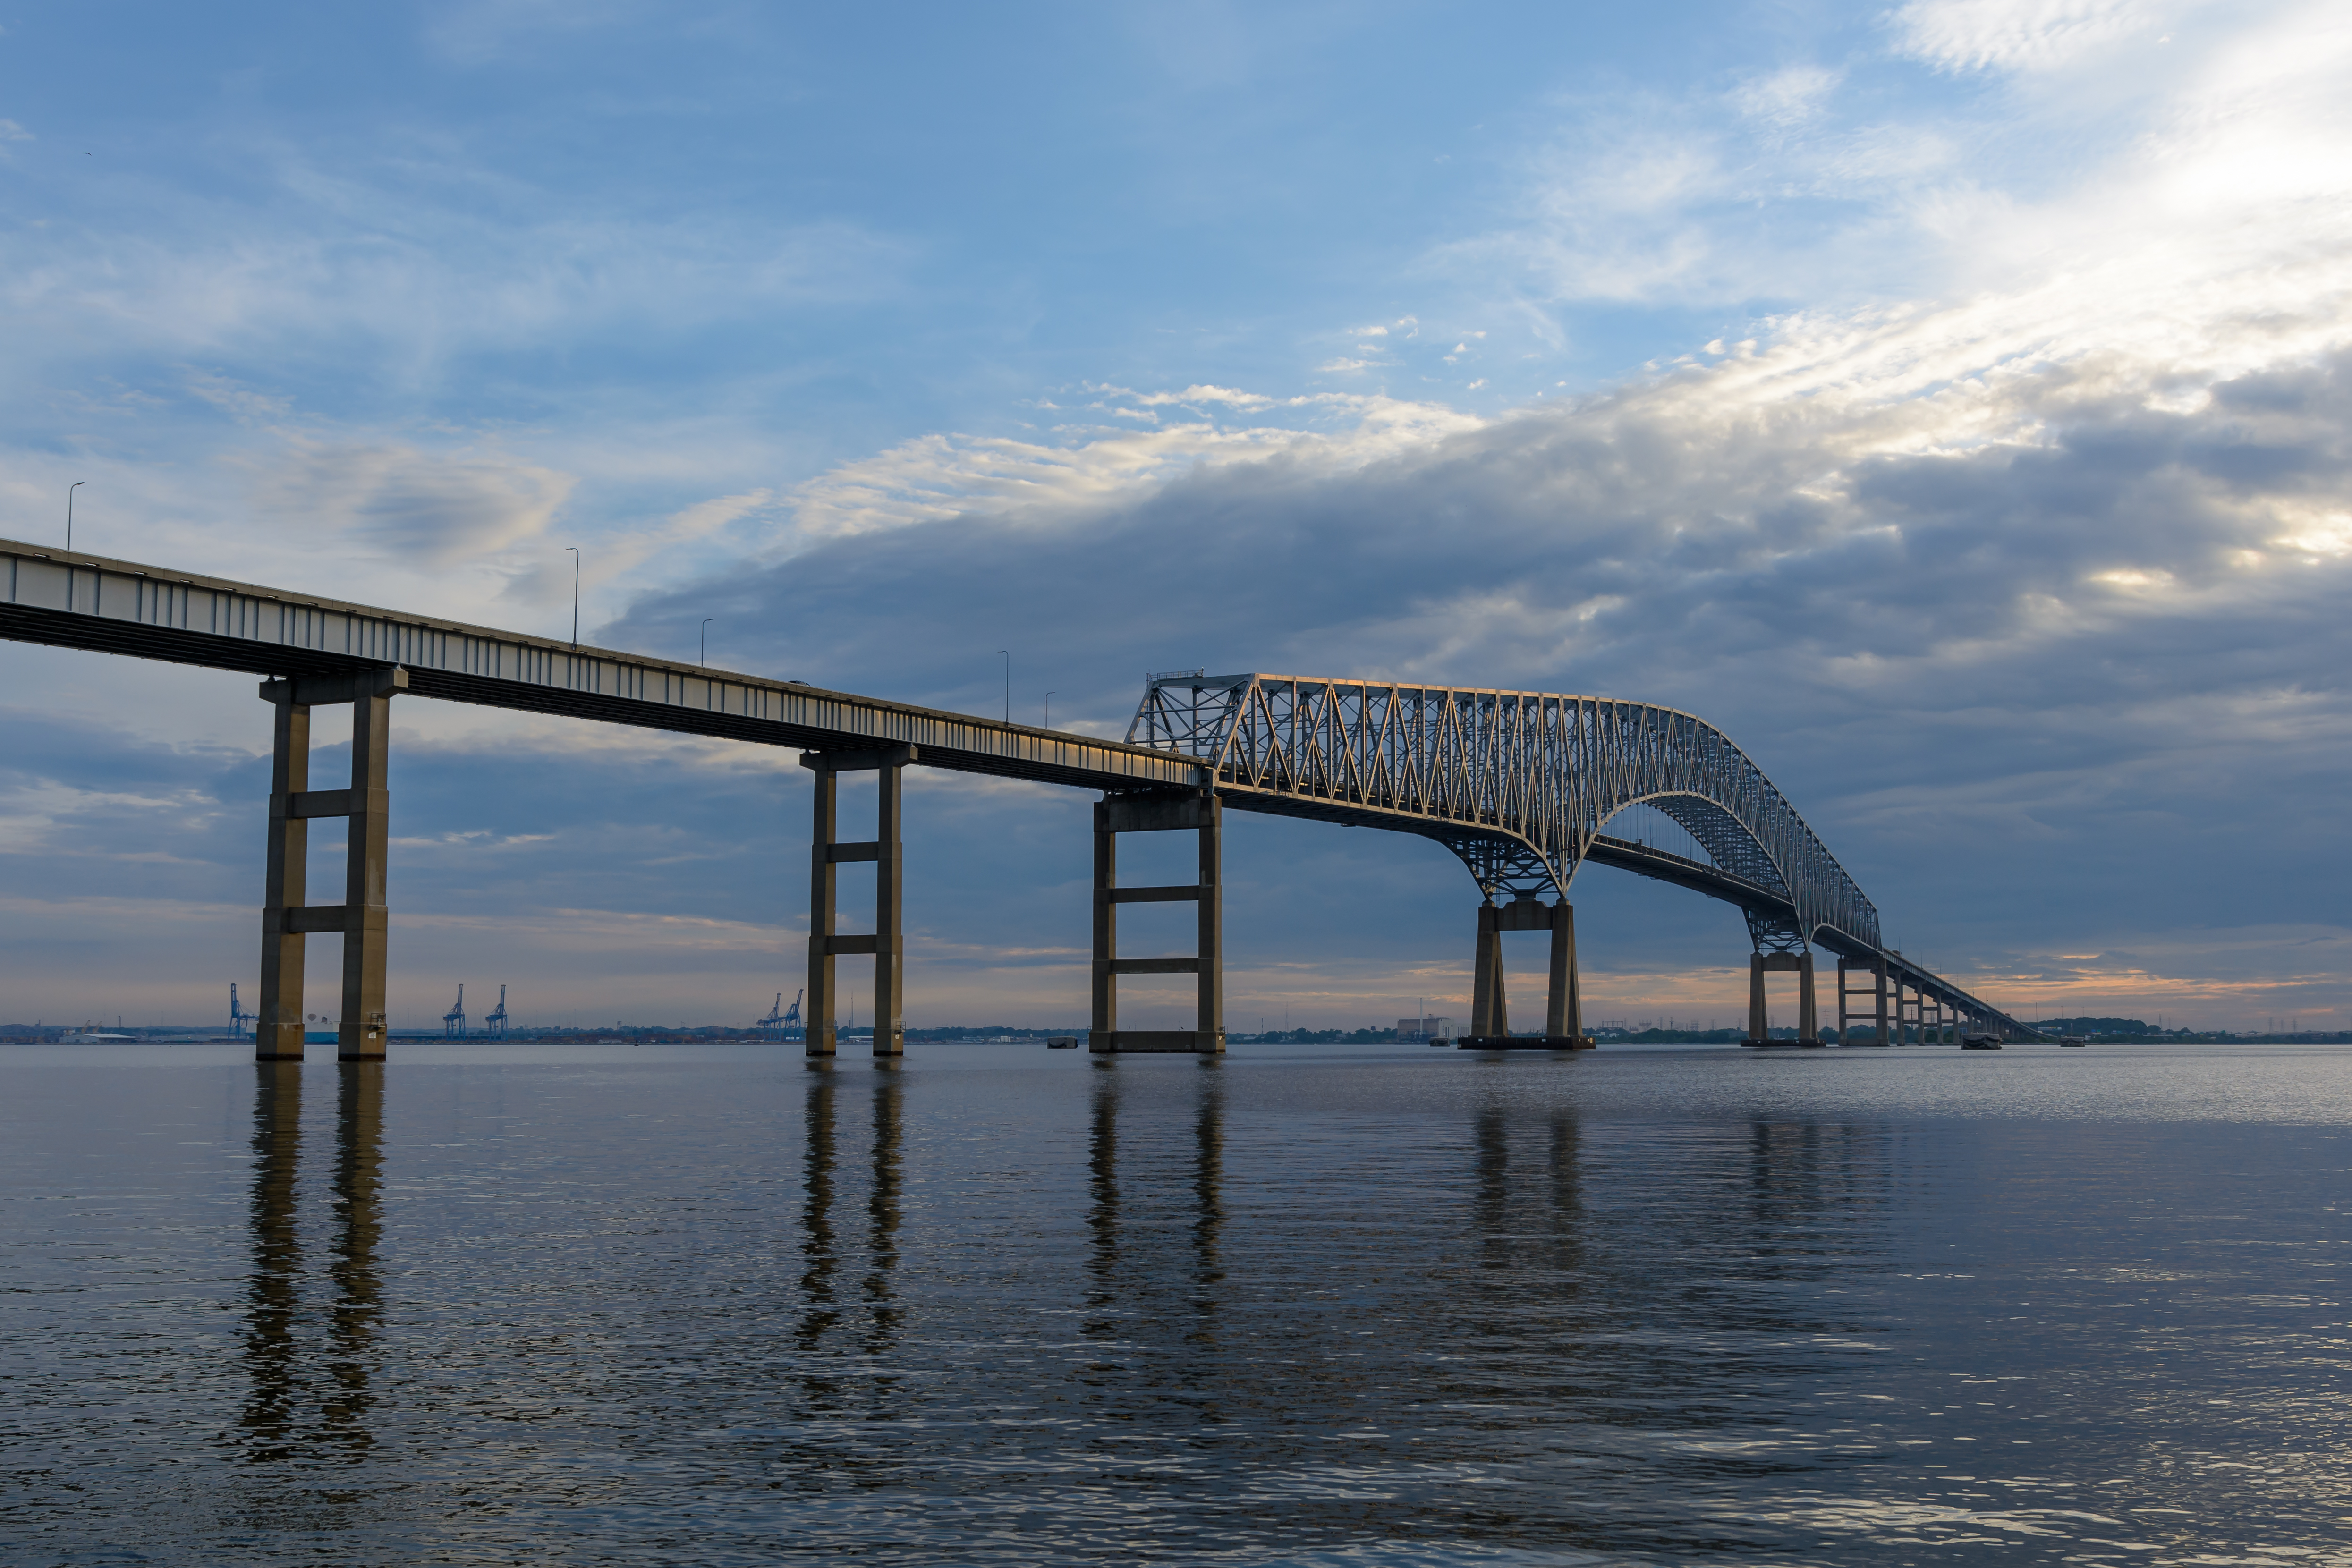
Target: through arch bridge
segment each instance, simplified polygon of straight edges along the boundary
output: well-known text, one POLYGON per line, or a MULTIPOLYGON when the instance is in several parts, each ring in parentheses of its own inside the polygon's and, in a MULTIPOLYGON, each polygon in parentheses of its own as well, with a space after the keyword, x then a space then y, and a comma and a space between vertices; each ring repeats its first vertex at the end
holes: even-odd
MULTIPOLYGON (((1226 807, 1417 833, 1453 848, 1482 889, 1473 1043, 1581 1045, 1569 888, 1588 861, 1661 879, 1739 905, 1752 935, 1751 1039, 1761 1044, 1764 970, 1798 968, 1810 998, 1812 946, 1839 956, 1841 1025, 1848 994, 1864 994, 1875 1043, 1968 1023, 2030 1038, 2025 1026, 1881 945, 1875 909, 1760 769, 1712 726, 1671 709, 1589 697, 1261 675, 1150 677, 1127 742, 1104 741, 113 559, 0 540, 0 637, 262 674, 274 728, 257 1054, 284 1061, 301 1055, 303 937, 327 932, 344 937, 339 1056, 365 1061, 383 1055, 388 708, 403 694, 793 747, 816 776, 806 1034, 811 1055, 835 1052, 835 956, 874 956, 877 1055, 903 1050, 898 775, 908 764, 1028 779, 1097 791, 1093 1046, 1097 1051, 1223 1050, 1222 813, 1226 807), (1544 1037, 1510 1037, 1502 1001, 1499 934, 1516 928, 1552 932, 1552 983, 1544 1037), (1177 829, 1199 833, 1199 882, 1173 887, 1120 887, 1115 850, 1121 832, 1177 829), (1118 1027, 1117 980, 1123 974, 1192 974, 1199 992, 1194 1030, 1138 1032, 1118 1027), (1198 908, 1199 950, 1190 957, 1119 958, 1117 908, 1139 902, 1189 902, 1198 908), (309 709, 354 704, 354 776, 348 789, 312 789, 309 778, 309 709), (350 820, 345 903, 305 903, 307 822, 328 816, 350 820), (1649 804, 1682 823, 1709 858, 1682 857, 1604 832, 1614 813, 1649 804), (877 932, 846 936, 833 928, 838 866, 871 862, 877 879, 877 932), (840 774, 876 772, 882 807, 876 841, 838 842, 834 820, 840 774)), ((1800 1037, 1817 1035, 1806 1006, 1800 1037)))

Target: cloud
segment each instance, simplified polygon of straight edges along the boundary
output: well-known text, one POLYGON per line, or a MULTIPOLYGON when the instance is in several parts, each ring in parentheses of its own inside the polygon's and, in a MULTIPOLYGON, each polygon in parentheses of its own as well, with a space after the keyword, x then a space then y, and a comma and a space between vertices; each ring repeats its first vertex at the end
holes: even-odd
POLYGON ((1556 309, 1609 302, 1708 308, 1800 299, 1813 310, 1843 310, 1871 300, 1951 303, 1975 290, 2004 295, 2100 276, 2074 297, 2095 314, 2120 277, 2132 292, 2167 292, 2247 262, 2342 249, 2352 168, 2352 113, 2338 88, 2352 57, 2352 26, 2336 8, 2283 0, 2249 8, 2199 45, 2134 69, 2092 68, 2097 40, 2125 36, 2147 20, 2130 5, 1988 2, 1914 5, 1897 14, 1897 34, 1916 58, 2000 76, 1924 94, 1890 77, 1895 66, 1796 67, 1720 91, 1633 92, 1566 100, 1552 135, 1525 154, 1515 220, 1434 247, 1421 269, 1429 277, 1483 277, 1498 308, 1538 300, 1556 309))
MULTIPOLYGON (((2080 281, 1954 306, 1790 318, 1774 334, 1616 392, 1359 449, 1249 439, 1216 452, 1130 450, 1140 432, 1005 457, 1013 473, 1070 469, 1099 477, 1037 498, 992 469, 967 490, 948 446, 928 466, 923 505, 881 527, 813 536, 788 564, 729 584, 781 629, 765 657, 813 678, 955 708, 994 706, 994 649, 1015 632, 1017 685, 1055 686, 1060 721, 1094 734, 1122 734, 1139 669, 1195 664, 1584 692, 1673 703, 1722 723, 1788 789, 1880 903, 1895 941, 1930 926, 1934 960, 1963 977, 2042 974, 2035 954, 2113 924, 2118 898, 2147 923, 2131 940, 2168 954, 2143 993, 2225 1001, 2231 987, 2311 987, 2294 965, 2197 966, 2179 934, 2162 931, 2163 887, 2199 887, 2198 924, 2241 926, 2315 915, 2336 895, 2325 872, 2352 843, 2326 804, 2352 754, 2352 641, 2335 608, 2352 587, 2352 556, 2338 552, 2352 474, 2352 311, 2327 257, 2233 287, 2124 291, 2105 316, 2085 313, 2080 281)), ((647 634, 698 601, 702 589, 645 600, 620 632, 647 634)), ((1330 852, 1420 863, 1412 848, 1372 839, 1330 852)), ((1691 935, 1656 927, 1655 952, 1696 958, 1691 935)), ((2120 969, 2080 978, 2084 994, 2122 995, 2120 969)), ((1591 873, 1591 897, 1615 901, 1608 874, 1591 873)), ((1327 853, 1297 836, 1281 856, 1327 853)))
POLYGON ((2156 31, 2155 8, 2140 0, 1911 0, 1888 19, 1900 51, 1946 70, 2051 70, 2136 33, 2156 31))
POLYGON ((1069 426, 1058 444, 949 434, 924 437, 841 466, 791 492, 792 524, 769 540, 769 549, 797 549, 816 540, 865 534, 936 520, 985 515, 1019 517, 1026 527, 1053 522, 1157 488, 1183 475, 1281 454, 1293 467, 1327 474, 1347 471, 1480 422, 1444 407, 1377 396, 1329 393, 1279 399, 1223 389, 1194 387, 1182 393, 1138 394, 1124 389, 1096 389, 1149 407, 1217 402, 1262 418, 1279 413, 1297 423, 1229 424, 1188 420, 1143 430, 1069 426))
POLYGON ((1800 63, 1749 81, 1733 91, 1730 101, 1747 117, 1784 130, 1814 120, 1824 111, 1825 101, 1843 78, 1843 73, 1816 65, 1800 63))
MULTIPOLYGON (((149 190, 138 232, 24 226, 7 237, 18 404, 71 435, 25 437, 0 497, 29 531, 77 477, 97 547, 550 631, 571 586, 562 544, 583 544, 591 607, 638 596, 608 641, 679 654, 714 612, 713 661, 970 711, 997 710, 1000 646, 1014 649, 1014 712, 1121 735, 1144 668, 1206 664, 1598 691, 1689 706, 1748 744, 1877 897, 1897 942, 1962 978, 2236 1009, 2254 995, 2351 999, 2333 870, 2348 846, 2334 810, 2352 750, 2342 604, 2352 566, 2352 202, 2344 78, 2352 26, 2326 7, 2259 5, 2191 49, 2140 50, 2126 7, 1907 5, 1869 52, 1681 89, 1566 99, 1516 169, 1521 199, 1353 305, 1319 300, 1295 331, 1346 375, 1418 339, 1418 318, 1367 303, 1395 287, 1444 321, 1560 343, 1625 314, 1710 345, 1591 392, 1483 420, 1426 402, 1286 389, 1240 355, 1181 363, 1144 389, 1092 383, 1120 354, 974 397, 806 428, 971 324, 845 319, 907 285, 925 252, 873 228, 683 210, 607 214, 410 138, 410 170, 252 142, 254 183, 211 200, 149 190), (170 394, 209 423, 177 467, 133 446, 121 410, 170 394), (260 528, 204 488, 226 465, 264 505, 260 528), (1332 344, 1329 319, 1390 322, 1332 344), (212 461, 230 420, 246 457, 212 461)), ((804 778, 782 754, 415 704, 399 720, 400 909, 434 978, 492 960, 503 911, 554 909, 753 972, 795 964, 804 778)), ((1253 819, 1232 829, 1234 963, 1258 994, 1349 999, 1466 975, 1466 879, 1428 842, 1253 819)), ((1082 998, 1085 800, 1076 793, 934 777, 910 790, 910 905, 928 926, 916 1005, 936 1019, 934 979, 1040 1009, 1082 998)), ((251 902, 257 765, 190 747, 131 759, 79 733, 0 798, 11 884, 251 902)), ((1685 895, 1591 871, 1578 883, 1596 997, 1741 983, 1738 917, 1685 895)), ((173 733, 258 746, 250 680, 228 678, 210 732, 189 717, 195 674, 136 667, 122 681, 173 693, 173 733)), ((483 50, 569 23, 527 5, 487 16, 483 50)), ((210 966, 251 964, 250 907, 210 966)), ((15 936, 41 939, 38 898, 19 891, 15 936)))
POLYGON ((297 440, 280 459, 255 475, 256 504, 289 529, 333 534, 381 558, 436 568, 479 560, 519 546, 541 534, 573 488, 572 476, 501 455, 445 456, 399 445, 339 446, 297 440))

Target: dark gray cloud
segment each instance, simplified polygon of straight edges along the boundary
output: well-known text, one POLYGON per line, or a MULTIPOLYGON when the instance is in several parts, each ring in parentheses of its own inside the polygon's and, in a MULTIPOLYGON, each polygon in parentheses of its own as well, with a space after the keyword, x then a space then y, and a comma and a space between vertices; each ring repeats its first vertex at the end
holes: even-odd
MULTIPOLYGON (((2351 1001, 2339 882, 2347 844, 2336 805, 2352 753, 2342 601, 2352 555, 2346 438, 2352 371, 2340 357, 2284 366, 2181 392, 2090 364, 2022 379, 2002 394, 1997 439, 1950 440, 1947 410, 1714 400, 1698 372, 1471 432, 1343 472, 1297 453, 1201 469, 1120 506, 946 518, 838 539, 637 603, 602 640, 676 653, 715 614, 730 664, 969 712, 998 710, 1000 646, 1014 651, 1014 716, 1034 720, 1050 688, 1056 723, 1121 735, 1146 669, 1202 665, 1587 692, 1675 703, 1718 723, 1759 758, 1874 896, 1898 945, 2014 1002, 2094 993, 2146 1010, 2229 1019, 2351 1001)), ((394 763, 395 1014, 434 1018, 456 983, 517 982, 526 1017, 737 1018, 795 979, 805 885, 806 779, 784 756, 533 723, 458 734, 412 702, 394 763)), ((217 988, 249 969, 259 877, 262 763, 226 746, 160 746, 93 724, 22 713, 4 772, 17 1014, 58 1013, 99 977, 117 995, 217 988)), ((1245 819, 1232 835, 1233 1018, 1369 1021, 1464 986, 1474 892, 1444 852, 1412 838, 1245 819)), ((932 776, 909 797, 915 1017, 1076 1019, 1084 996, 1086 800, 1076 793, 932 776)), ((1732 911, 1602 872, 1579 881, 1580 924, 1601 1015, 1727 1008, 1745 946, 1732 911)))
MULTIPOLYGON (((611 633, 621 643, 670 643, 688 615, 723 613, 759 668, 954 709, 996 710, 1000 645, 1015 651, 1015 715, 1034 720, 1049 686, 1058 721, 1120 734, 1146 668, 1205 666, 1577 691, 1675 703, 1721 724, 1782 783, 1878 900, 1896 937, 1958 969, 2031 970, 2042 954, 2095 947, 2123 933, 2339 919, 2346 833, 2334 805, 2352 751, 2344 624, 2352 367, 2341 357, 2222 381, 2200 405, 2169 410, 2096 363, 2034 380, 2014 407, 2027 437, 1906 452, 1883 437, 1895 414, 1784 406, 1697 419, 1688 388, 1669 382, 1552 414, 1526 416, 1343 476, 1284 457, 1193 474, 1130 506, 1066 520, 965 517, 830 543, 764 570, 642 601, 611 633)), ((1415 931, 1424 948, 1453 925, 1376 899, 1305 915, 1288 930, 1415 931)), ((1691 940, 1650 929, 1683 962, 1701 962, 1725 935, 1709 912, 1690 911, 1691 940)), ((1322 849, 1280 834, 1265 882, 1296 887, 1322 849)), ((1439 870, 1410 896, 1460 901, 1439 870)), ((1409 859, 1418 852, 1393 841, 1351 852, 1409 859)))

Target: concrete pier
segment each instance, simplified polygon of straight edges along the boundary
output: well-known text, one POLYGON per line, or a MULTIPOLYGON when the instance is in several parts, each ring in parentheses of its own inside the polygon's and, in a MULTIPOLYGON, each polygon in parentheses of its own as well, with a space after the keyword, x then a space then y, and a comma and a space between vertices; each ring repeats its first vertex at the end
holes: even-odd
POLYGON ((1222 804, 1213 790, 1156 790, 1108 796, 1094 808, 1094 852, 1092 999, 1088 1050, 1095 1054, 1149 1052, 1223 1053, 1226 1045, 1222 1016, 1222 804), (1128 888, 1117 885, 1117 839, 1121 832, 1192 831, 1200 835, 1197 884, 1128 888), (1122 958, 1118 956, 1117 907, 1123 903, 1193 902, 1198 912, 1196 954, 1192 957, 1122 958), (1186 974, 1196 976, 1196 1026, 1192 1030, 1128 1030, 1118 1027, 1118 979, 1123 974, 1186 974))
POLYGON ((1749 1016, 1746 1038, 1740 1043, 1759 1049, 1787 1045, 1797 1048, 1818 1048, 1823 1045, 1819 1030, 1812 955, 1808 951, 1801 954, 1793 952, 1759 952, 1751 954, 1749 1016), (1799 1014, 1796 1040, 1786 1042, 1770 1039, 1765 975, 1774 972, 1795 972, 1799 977, 1799 1014))
POLYGON ((1855 961, 1841 958, 1838 966, 1839 1033, 1841 1046, 1885 1046, 1890 1045, 1887 986, 1888 977, 1886 960, 1879 957, 1855 961), (1874 1038, 1859 1041, 1852 1037, 1853 1021, 1863 1019, 1874 1019, 1874 1038), (1853 1009, 1850 999, 1857 996, 1872 998, 1869 1009, 1853 1009), (1857 987, 1850 984, 1850 975, 1866 975, 1870 984, 1857 987))
POLYGON ((407 673, 395 665, 346 675, 318 675, 265 682, 258 694, 274 706, 273 751, 256 1058, 262 1061, 294 1061, 303 1058, 305 937, 310 933, 339 933, 343 936, 341 1008, 338 1024, 338 1059, 349 1061, 381 1061, 385 1056, 386 891, 390 698, 408 687, 407 673), (352 782, 343 790, 313 790, 309 788, 311 707, 353 703, 352 782), (333 816, 349 820, 345 901, 338 906, 307 904, 308 821, 333 816))
POLYGON ((1582 1028, 1572 907, 1565 901, 1549 905, 1529 895, 1498 907, 1489 899, 1479 907, 1474 972, 1474 993, 1470 1032, 1456 1041, 1458 1049, 1517 1049, 1574 1050, 1594 1049, 1594 1042, 1582 1028), (1545 1034, 1540 1037, 1514 1037, 1509 1030, 1501 936, 1511 931, 1543 931, 1550 933, 1545 1034))
POLYGON ((869 954, 874 957, 874 1057, 898 1057, 904 1053, 904 977, 901 776, 903 767, 920 759, 913 745, 866 748, 803 752, 800 764, 814 772, 807 995, 803 1016, 806 1057, 831 1057, 836 1053, 836 956, 869 954), (876 877, 876 933, 869 936, 846 936, 836 934, 837 867, 843 862, 872 862, 876 877), (838 842, 838 775, 866 770, 877 774, 877 836, 871 841, 838 842))

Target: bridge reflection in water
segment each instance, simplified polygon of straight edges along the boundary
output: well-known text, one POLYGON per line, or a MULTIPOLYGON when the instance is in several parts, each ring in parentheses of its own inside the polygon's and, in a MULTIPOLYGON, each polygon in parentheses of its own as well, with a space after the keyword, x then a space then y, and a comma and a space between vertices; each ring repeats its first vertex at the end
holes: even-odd
POLYGON ((298 1062, 255 1063, 249 1259, 242 1340, 247 1392, 238 1418, 240 1456, 247 1465, 269 1469, 272 1487, 288 1473, 310 1473, 318 1485, 305 1491, 240 1495, 232 1507, 272 1527, 347 1528, 351 1487, 331 1479, 332 1470, 364 1463, 376 1442, 368 1420, 375 1406, 382 1312, 383 1066, 375 1062, 340 1063, 330 1195, 332 1206, 322 1281, 309 1268, 300 1214, 303 1070, 298 1062))
MULTIPOLYGON (((1857 1290, 1888 1249, 1896 1175, 1885 1130, 1770 1120, 1707 1128, 1586 1121, 1496 1061, 1447 1107, 1307 1131, 1231 1064, 1207 1057, 1152 1065, 1100 1057, 1044 1078, 807 1062, 796 1094, 800 1146, 767 1200, 695 1211, 708 1236, 628 1220, 558 1259, 569 1307, 543 1323, 543 1342, 590 1341, 558 1354, 500 1342, 520 1326, 471 1322, 447 1344, 426 1260, 387 1255, 383 1069, 360 1063, 340 1069, 329 1218, 305 1251, 300 1069, 263 1063, 255 1096, 240 1457, 268 1490, 241 1488, 225 1525, 368 1535, 388 1507, 531 1509, 529 1476, 585 1500, 649 1463, 774 1489, 762 1509, 817 1508, 816 1535, 843 1551, 874 1543, 841 1509, 862 1498, 995 1518, 1102 1493, 1104 1547, 1139 1507, 1206 1551, 1278 1518, 1286 1540, 1358 1540, 1369 1524, 1464 1541, 1528 1540, 1614 1551, 1688 1539, 1612 1517, 1608 1500, 1535 1479, 1632 1473, 1701 1487, 1820 1471, 1822 1444, 1781 1440, 1800 1393, 1873 1326, 1857 1290), (1048 1084, 1054 1113, 1016 1124, 973 1085, 1048 1084), (464 1410, 499 1407, 509 1382, 531 1385, 534 1414, 520 1426, 467 1425, 464 1410), (1004 1153, 924 1112, 974 1113, 1023 1145, 1004 1153), (384 1280, 414 1281, 419 1312, 390 1337, 384 1280), (1519 1478, 1505 1491, 1464 1488, 1465 1475, 1519 1478), (631 1326, 618 1337, 593 1326, 619 1310, 631 1326)), ((467 1249, 420 1215, 408 1245, 467 1249)), ((748 1132, 711 1168, 735 1170, 763 1145, 748 1132)))
MULTIPOLYGON (((0 1205, 16 1284, 1 1344, 22 1437, 8 1517, 47 1560, 432 1562, 592 1561, 1461 1561, 1490 1550, 1620 1561, 1877 1561, 1979 1554, 1990 1534, 2083 1557, 2126 1511, 2182 1507, 2175 1556, 2212 1536, 2320 1547, 2351 1507, 2326 1443, 2328 1208, 2342 1196, 2324 1134, 2273 1124, 2085 1128, 2068 1139, 2014 1115, 2021 1062, 1769 1061, 1662 1053, 1552 1061, 1321 1052, 1286 1061, 1073 1057, 982 1048, 894 1071, 689 1052, 418 1063, 394 1100, 374 1071, 209 1065, 158 1053, 9 1062, 12 1191, 55 1197, 0 1205), (1973 1123, 1945 1117, 1959 1073, 1994 1097, 1973 1123), (2227 1463, 2199 1469, 2221 1401, 2237 1412, 2227 1463)), ((2084 1082, 2078 1054, 2044 1065, 2084 1082)))
MULTIPOLYGON (((1120 1138, 1121 1074, 1111 1062, 1097 1061, 1091 1075, 1086 1220, 1087 1248, 1081 1335, 1102 1354, 1088 1368, 1096 1379, 1128 1365, 1118 1347, 1167 1347, 1186 1357, 1220 1349, 1219 1317, 1226 1278, 1223 1250, 1226 1215, 1224 1197, 1224 1088, 1221 1065, 1210 1058, 1189 1073, 1190 1128, 1153 1120, 1132 1131, 1124 1171, 1120 1138)), ((1213 1405, 1213 1377, 1201 1383, 1201 1396, 1213 1405)))

